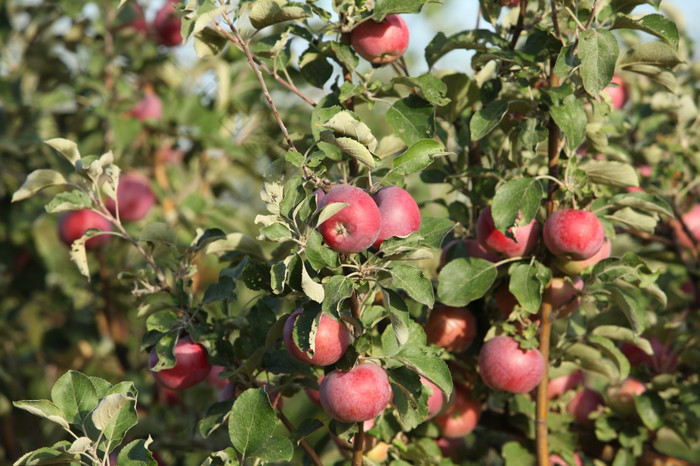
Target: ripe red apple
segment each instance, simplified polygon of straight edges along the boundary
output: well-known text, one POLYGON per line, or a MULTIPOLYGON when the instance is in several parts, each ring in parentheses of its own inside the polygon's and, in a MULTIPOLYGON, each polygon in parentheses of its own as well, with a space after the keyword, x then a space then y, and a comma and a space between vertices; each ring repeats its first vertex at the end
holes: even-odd
POLYGON ((429 387, 431 391, 431 395, 429 397, 427 401, 428 407, 428 413, 426 416, 426 420, 432 419, 441 412, 445 404, 445 396, 444 392, 437 387, 434 383, 422 376, 420 376, 420 380, 423 385, 429 387))
POLYGON ((500 260, 498 256, 490 252, 475 239, 462 238, 464 239, 455 239, 449 242, 442 250, 438 268, 438 270, 443 268, 446 263, 453 259, 460 257, 468 257, 484 259, 494 263, 500 260), (459 248, 463 247, 465 254, 461 254, 459 248))
POLYGON ((616 411, 626 416, 629 416, 636 412, 634 397, 640 395, 646 391, 645 385, 637 379, 629 377, 618 386, 610 386, 607 392, 607 404, 616 411))
MULTIPOLYGON (((689 210, 680 217, 692 234, 696 241, 700 241, 700 202, 692 206, 690 210, 689 210)), ((692 249, 694 246, 692 239, 687 235, 680 222, 674 219, 671 223, 678 241, 682 246, 688 249, 692 249)))
POLYGON ((611 86, 606 87, 603 91, 607 92, 611 99, 613 108, 618 110, 622 108, 628 99, 628 95, 626 86, 622 79, 619 75, 614 75, 611 81, 612 84, 617 84, 617 87, 611 86))
POLYGON ((306 352, 298 348, 293 339, 293 331, 296 320, 303 311, 298 310, 291 314, 285 323, 283 331, 283 340, 285 345, 291 356, 303 363, 324 366, 335 363, 345 353, 350 341, 350 333, 347 327, 343 323, 336 320, 326 314, 322 314, 315 337, 315 348, 313 356, 310 357, 306 352))
POLYGON ((157 36, 157 40, 159 44, 170 47, 178 45, 182 43, 181 26, 181 19, 177 14, 174 6, 175 0, 168 0, 162 8, 157 13, 153 22, 153 26, 157 36))
POLYGON ((472 398, 470 392, 462 386, 456 385, 454 393, 454 401, 443 414, 436 417, 434 421, 440 430, 442 437, 449 438, 455 438, 462 437, 474 430, 479 421, 481 413, 481 401, 477 399, 472 398))
POLYGON ((591 257, 601 249, 605 238, 602 224, 595 214, 587 211, 572 209, 559 209, 550 214, 545 222, 543 230, 543 239, 546 246, 551 253, 558 257, 565 259, 583 260, 591 257))
POLYGON ((503 233, 496 229, 491 212, 491 206, 487 206, 480 214, 476 223, 476 234, 478 241, 488 250, 509 257, 516 257, 526 255, 532 251, 538 242, 539 234, 539 227, 537 223, 534 219, 527 225, 512 227, 508 230, 513 233, 516 239, 514 240, 503 233))
POLYGON ((362 362, 349 371, 334 370, 325 376, 320 386, 320 399, 322 407, 330 417, 341 422, 363 422, 374 418, 384 410, 392 399, 393 394, 389 379, 383 368, 370 362, 362 362))
POLYGON ((644 364, 658 374, 673 372, 678 364, 678 355, 674 354, 669 344, 663 344, 657 338, 653 337, 648 340, 652 346, 653 355, 648 355, 637 346, 631 343, 623 342, 619 343, 619 348, 623 354, 627 357, 631 366, 638 366, 644 364))
POLYGON ((137 119, 141 121, 152 120, 159 120, 162 116, 162 104, 161 100, 150 87, 146 87, 143 98, 132 107, 126 114, 126 115, 137 119))
POLYGON ((517 298, 510 292, 507 282, 497 288, 493 294, 495 303, 498 310, 501 315, 507 320, 515 307, 518 303, 517 298))
POLYGON ((552 379, 548 381, 547 398, 550 400, 554 399, 560 396, 564 393, 583 383, 583 374, 582 370, 578 369, 569 374, 552 379))
POLYGON ((425 328, 428 343, 432 343, 443 348, 451 352, 461 352, 466 350, 471 345, 476 334, 476 321, 473 315, 468 309, 463 307, 458 308, 437 304, 430 313, 425 328))
POLYGON ((396 186, 386 186, 377 191, 372 197, 379 208, 381 226, 379 234, 372 247, 378 250, 383 241, 393 236, 403 237, 419 230, 421 222, 420 210, 414 199, 408 192, 401 188, 396 186))
POLYGON ((350 204, 319 225, 318 229, 327 245, 332 249, 338 252, 348 254, 364 251, 374 243, 379 235, 381 227, 381 215, 379 209, 371 196, 361 189, 350 185, 338 185, 331 188, 319 203, 319 209, 333 203, 346 203, 350 204))
POLYGON ((576 422, 581 425, 589 427, 593 426, 595 421, 589 418, 590 414, 603 405, 603 399, 599 393, 589 388, 584 388, 583 390, 579 391, 569 403, 567 410, 569 413, 573 415, 576 422))
POLYGON ((556 318, 568 317, 580 307, 581 299, 579 296, 580 292, 583 288, 584 284, 583 280, 579 277, 574 277, 571 281, 560 277, 553 277, 544 290, 543 299, 547 300, 551 303, 553 312, 557 312, 553 316, 556 318))
MULTIPOLYGON (((149 180, 145 177, 136 173, 128 173, 120 176, 117 189, 117 198, 119 209, 119 216, 122 221, 137 221, 145 217, 156 202, 156 198, 151 189, 149 180)), ((112 214, 116 216, 116 205, 114 200, 110 198, 105 198, 105 205, 112 214)))
POLYGON ((351 45, 359 55, 372 63, 379 64, 383 64, 391 62, 402 56, 408 47, 409 37, 409 32, 408 27, 404 20, 399 16, 394 14, 390 14, 381 22, 377 22, 371 19, 365 21, 356 26, 351 32, 351 45))
POLYGON ((485 384, 493 389, 507 391, 513 393, 527 393, 537 386, 543 376, 545 362, 538 348, 525 351, 520 348, 518 343, 511 337, 505 336, 497 336, 485 342, 479 355, 479 369, 480 375, 485 384))
POLYGON ((600 261, 609 257, 611 253, 611 241, 606 238, 603 243, 600 249, 588 259, 580 260, 572 260, 556 257, 555 262, 558 268, 565 274, 571 276, 578 276, 587 268, 596 264, 600 261))
POLYGON ((197 384, 207 378, 211 370, 211 364, 208 362, 206 350, 201 344, 194 343, 188 335, 179 339, 175 345, 174 352, 176 362, 174 367, 157 371, 153 370, 159 360, 155 347, 151 350, 148 360, 148 366, 152 374, 156 381, 165 387, 174 390, 183 390, 197 384))
MULTIPOLYGON (((91 229, 98 229, 101 231, 112 231, 112 226, 111 222, 99 214, 89 209, 80 209, 82 210, 71 211, 64 214, 58 219, 58 230, 61 241, 65 244, 70 247, 73 242, 82 237, 86 230, 91 229)), ((107 243, 110 239, 110 235, 100 235, 86 241, 85 245, 87 249, 96 249, 107 243)))

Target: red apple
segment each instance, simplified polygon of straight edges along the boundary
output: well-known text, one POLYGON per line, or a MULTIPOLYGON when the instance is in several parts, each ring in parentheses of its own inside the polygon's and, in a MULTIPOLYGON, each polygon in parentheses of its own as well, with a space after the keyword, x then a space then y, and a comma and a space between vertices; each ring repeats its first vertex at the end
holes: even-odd
POLYGON ((469 348, 476 334, 476 321, 473 315, 468 309, 463 307, 459 308, 451 307, 443 305, 436 305, 430 313, 425 328, 428 343, 432 343, 443 348, 451 352, 462 352, 469 348))
POLYGON ((537 386, 543 376, 545 362, 538 348, 525 351, 520 348, 518 343, 511 337, 505 336, 497 336, 485 342, 479 355, 479 371, 482 379, 486 385, 493 389, 507 391, 513 393, 527 393, 537 386))
POLYGON ((674 354, 669 344, 663 344, 657 338, 653 337, 648 340, 652 346, 653 355, 648 355, 637 346, 631 343, 625 342, 621 342, 619 345, 620 350, 628 359, 631 366, 637 366, 644 364, 658 374, 665 373, 670 373, 674 371, 678 362, 678 355, 674 354))
POLYGON ((359 55, 372 63, 379 64, 383 64, 391 62, 402 56, 408 47, 409 37, 409 32, 408 27, 404 20, 399 16, 394 14, 390 14, 381 22, 377 22, 371 19, 366 20, 355 27, 351 33, 351 45, 359 55))
POLYGON ((319 209, 333 203, 347 203, 350 204, 319 225, 318 229, 327 245, 332 249, 338 252, 348 254, 360 252, 365 250, 374 244, 379 235, 381 227, 381 215, 379 209, 371 196, 361 189, 350 185, 336 185, 320 200, 319 209))
POLYGON ((557 398, 566 392, 583 383, 583 374, 582 370, 578 369, 569 374, 552 379, 548 381, 547 398, 550 400, 557 398))
POLYGON ((578 391, 567 407, 568 412, 574 416, 576 422, 581 425, 589 427, 593 426, 595 421, 589 417, 592 412, 596 411, 599 407, 603 405, 603 400, 600 394, 593 390, 588 388, 578 391))
POLYGON ((176 362, 174 367, 157 371, 153 370, 159 360, 155 347, 151 350, 148 360, 148 366, 157 382, 163 386, 172 390, 183 390, 197 384, 207 378, 211 370, 211 365, 207 359, 207 354, 205 348, 200 344, 193 342, 188 335, 179 339, 175 345, 174 352, 176 362))
POLYGON ((616 411, 626 416, 632 415, 636 410, 634 397, 640 395, 646 391, 645 385, 637 379, 629 377, 618 386, 610 386, 607 392, 607 404, 616 411))
POLYGON ((303 363, 324 366, 335 363, 345 353, 350 341, 350 332, 346 326, 325 313, 321 316, 315 336, 315 347, 313 356, 309 356, 306 351, 302 351, 295 343, 293 337, 294 326, 297 318, 302 314, 303 310, 298 310, 291 314, 285 323, 283 331, 283 339, 285 346, 289 352, 294 358, 303 363))
POLYGON ((510 292, 507 282, 497 288, 493 294, 495 303, 498 310, 501 315, 506 319, 508 319, 513 310, 518 303, 517 298, 510 292))
MULTIPOLYGON (((65 213, 58 219, 58 230, 61 241, 65 244, 70 247, 74 241, 82 237, 86 230, 91 229, 97 229, 101 231, 112 231, 112 226, 111 222, 98 213, 88 209, 82 209, 65 213)), ((100 235, 86 241, 85 245, 87 249, 96 249, 107 243, 110 239, 110 235, 100 235)))
POLYGON ((476 234, 478 241, 488 250, 509 257, 516 257, 526 255, 532 251, 538 242, 539 234, 539 227, 537 223, 534 219, 527 225, 512 227, 508 230, 515 235, 515 240, 496 229, 491 212, 491 206, 487 206, 480 214, 476 223, 476 234))
POLYGON ((611 81, 611 84, 617 84, 617 86, 609 86, 604 89, 605 92, 607 92, 611 99, 613 108, 618 110, 622 108, 628 99, 628 95, 626 86, 622 79, 619 75, 614 75, 611 81))
POLYGON ((404 237, 419 230, 421 222, 420 210, 414 199, 408 192, 401 188, 396 186, 386 186, 377 191, 372 197, 379 208, 381 225, 380 232, 372 247, 378 250, 383 241, 394 236, 404 237))
POLYGON ((117 20, 121 22, 121 25, 117 29, 123 29, 127 28, 131 29, 140 35, 145 36, 148 34, 148 25, 146 21, 143 9, 138 3, 132 1, 127 3, 120 9, 117 20))
POLYGON ((153 26, 157 36, 158 43, 169 47, 175 46, 181 44, 183 39, 181 33, 181 19, 177 14, 174 6, 175 0, 168 0, 162 8, 157 13, 153 22, 153 26))
POLYGON ((431 393, 427 401, 428 407, 428 413, 425 420, 431 419, 441 412, 445 404, 445 397, 444 392, 437 387, 434 383, 422 376, 420 376, 420 380, 422 384, 430 389, 431 393))
MULTIPOLYGON (((145 217, 156 202, 156 198, 151 189, 149 180, 145 177, 136 173, 128 173, 120 176, 117 189, 117 198, 119 209, 119 214, 120 220, 127 221, 137 221, 145 217)), ((116 216, 116 205, 114 200, 110 198, 105 198, 105 204, 112 214, 116 216)))
POLYGON ((126 115, 137 119, 141 121, 152 120, 159 120, 162 116, 162 104, 161 100, 150 87, 146 87, 144 97, 129 110, 126 115))
POLYGON ((572 260, 556 257, 555 262, 558 268, 565 274, 571 276, 579 276, 587 268, 596 264, 600 261, 609 257, 611 253, 611 241, 606 238, 603 243, 600 249, 588 259, 580 260, 572 260))
POLYGON ((569 316, 579 308, 581 301, 580 292, 583 288, 584 284, 583 280, 579 277, 574 277, 571 281, 560 277, 553 277, 544 290, 543 299, 548 301, 552 304, 553 318, 561 318, 569 316))
POLYGON ((480 400, 472 398, 470 392, 462 386, 456 385, 454 393, 454 401, 446 411, 433 420, 440 430, 442 437, 449 438, 455 438, 462 437, 473 431, 479 421, 481 413, 481 404, 480 400))
POLYGON ((605 238, 602 224, 595 214, 587 211, 572 209, 559 209, 550 214, 545 222, 543 230, 543 239, 546 246, 551 253, 560 258, 567 259, 582 260, 590 258, 601 249, 605 238))
POLYGON ((384 410, 393 397, 392 389, 387 375, 383 368, 370 362, 362 362, 349 371, 334 370, 325 376, 320 387, 320 399, 322 407, 330 417, 341 422, 363 422, 374 418, 384 410))
POLYGON ((449 242, 442 250, 438 268, 440 269, 451 260, 460 257, 468 257, 484 259, 494 263, 500 260, 498 256, 490 252, 475 239, 462 238, 464 239, 455 239, 449 242), (464 248, 464 254, 461 253, 460 248, 464 248))

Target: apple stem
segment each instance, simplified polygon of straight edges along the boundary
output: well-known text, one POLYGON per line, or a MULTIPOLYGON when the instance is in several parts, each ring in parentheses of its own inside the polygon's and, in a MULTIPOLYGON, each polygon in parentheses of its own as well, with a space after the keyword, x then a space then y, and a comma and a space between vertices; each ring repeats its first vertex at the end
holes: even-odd
POLYGON ((364 422, 358 422, 358 432, 354 435, 353 444, 353 453, 352 466, 363 466, 363 455, 364 433, 364 422))

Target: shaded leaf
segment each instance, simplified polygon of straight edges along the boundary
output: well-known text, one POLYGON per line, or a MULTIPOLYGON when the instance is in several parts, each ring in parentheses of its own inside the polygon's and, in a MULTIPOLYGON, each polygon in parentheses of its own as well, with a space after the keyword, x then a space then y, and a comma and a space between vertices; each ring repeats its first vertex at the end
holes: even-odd
POLYGON ((63 185, 67 183, 67 181, 62 174, 54 170, 48 169, 39 169, 30 173, 20 188, 13 194, 11 203, 29 198, 39 191, 50 186, 63 185))

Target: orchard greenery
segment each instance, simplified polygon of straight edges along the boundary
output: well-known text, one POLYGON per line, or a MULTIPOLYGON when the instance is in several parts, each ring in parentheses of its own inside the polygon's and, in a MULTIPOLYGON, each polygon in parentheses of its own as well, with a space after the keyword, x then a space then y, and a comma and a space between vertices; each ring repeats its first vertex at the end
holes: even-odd
POLYGON ((476 28, 450 33, 440 30, 455 6, 430 0, 234 1, 10 1, 0 8, 0 120, 2 166, 0 248, 2 264, 0 419, 4 428, 0 454, 15 464, 382 464, 400 465, 501 464, 646 464, 655 459, 700 462, 700 317, 700 174, 700 131, 693 45, 666 0, 480 0, 476 28), (408 16, 421 15, 434 32, 420 57, 404 52, 408 16), (367 31, 390 24, 401 28, 390 41, 374 45, 367 31), (102 221, 90 224, 64 216, 75 211, 90 212, 102 221), (200 356, 176 357, 176 348, 194 347, 200 356), (353 234, 373 230, 358 248, 353 234), (336 235, 354 244, 339 247, 336 235))

